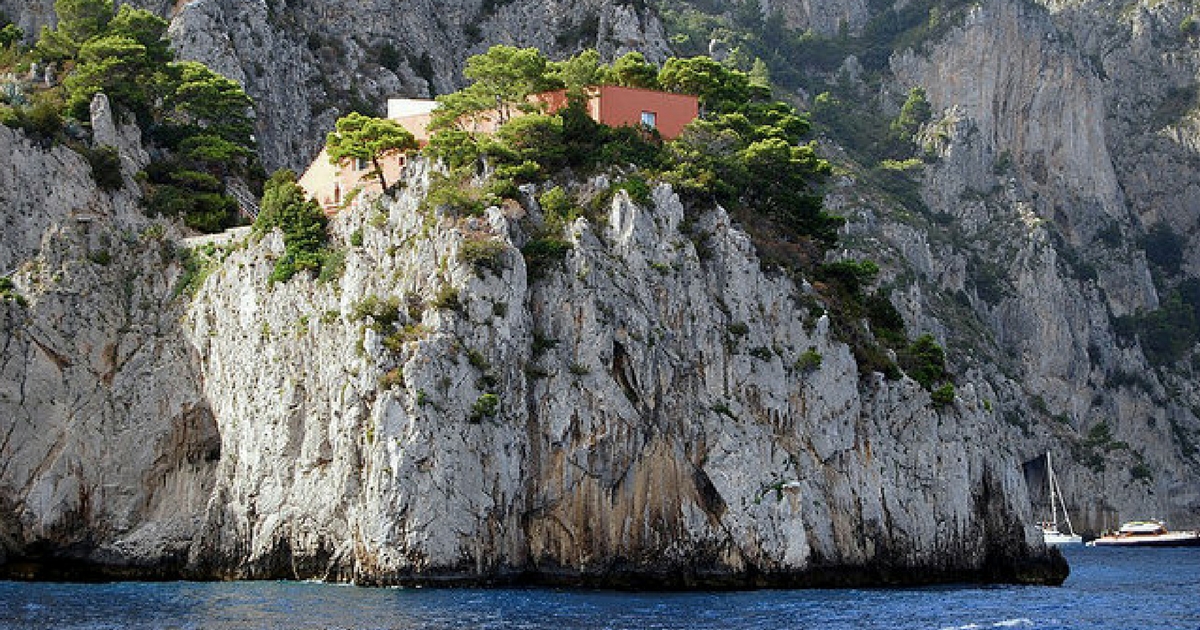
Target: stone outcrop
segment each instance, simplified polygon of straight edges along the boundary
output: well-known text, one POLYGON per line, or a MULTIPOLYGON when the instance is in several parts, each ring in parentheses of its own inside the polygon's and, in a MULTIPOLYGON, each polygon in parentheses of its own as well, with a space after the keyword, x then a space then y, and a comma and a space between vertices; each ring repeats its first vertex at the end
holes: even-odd
POLYGON ((1162 221, 1186 238, 1183 273, 1194 277, 1195 215, 1188 211, 1195 177, 1193 112, 1178 91, 1193 84, 1199 67, 1195 46, 1177 30, 1191 9, 1180 3, 1049 3, 1045 6, 999 0, 977 4, 942 39, 894 55, 889 90, 901 95, 914 85, 924 87, 935 114, 917 140, 934 158, 921 170, 921 196, 934 220, 914 221, 875 203, 855 203, 852 192, 833 197, 870 220, 851 227, 860 255, 891 258, 893 268, 911 271, 913 280, 898 282, 893 295, 913 330, 933 330, 945 335, 958 368, 989 382, 1032 471, 1031 484, 1041 479, 1040 453, 1054 449, 1064 470, 1063 482, 1078 525, 1093 533, 1126 519, 1158 516, 1185 527, 1198 522, 1195 450, 1199 425, 1190 369, 1182 365, 1155 370, 1135 344, 1116 335, 1114 318, 1157 309, 1163 297, 1139 241, 1148 228, 1162 221), (1110 432, 1110 441, 1088 438, 1110 432))
MULTIPOLYGON (((0 126, 5 181, 0 187, 6 197, 0 208, 5 227, 0 244, 0 262, 11 272, 20 299, 0 299, 0 545, 10 560, 47 550, 43 576, 78 570, 80 561, 104 563, 117 575, 152 576, 178 571, 197 528, 221 445, 213 417, 195 384, 198 374, 178 322, 184 311, 171 290, 180 268, 172 262, 177 229, 146 219, 131 189, 105 194, 94 185, 85 159, 66 148, 43 149, 12 130, 0 126)), ((19 564, 10 574, 22 575, 19 564)))
POLYGON ((920 386, 860 374, 847 347, 831 338, 825 319, 805 306, 803 286, 763 273, 748 239, 719 208, 690 218, 692 237, 681 230, 686 211, 667 186, 643 206, 618 193, 601 222, 576 221, 566 257, 530 269, 517 247, 526 241, 518 220, 537 206, 492 208, 484 218, 431 216, 419 206, 429 175, 418 161, 398 199, 382 205, 366 200, 333 222, 338 244, 361 230, 363 245, 347 248, 344 275, 330 282, 301 278, 271 287, 267 279, 282 245, 277 235, 223 249, 192 302, 172 296, 179 268, 145 220, 125 210, 86 229, 115 236, 113 259, 105 264, 68 225, 52 229, 34 264, 18 277, 29 304, 5 303, 3 365, 7 426, 0 494, 13 516, 3 526, 9 574, 65 575, 64 561, 105 574, 243 578, 310 577, 372 584, 530 581, 561 584, 700 586, 902 583, 951 579, 1054 581, 1065 575, 1028 527, 1029 503, 1017 458, 996 447, 996 425, 969 384, 952 406, 937 410, 920 386), (487 263, 471 264, 463 250, 491 242, 487 263), (820 367, 798 368, 797 357, 808 350, 821 355, 820 367), (371 300, 400 306, 393 316, 371 307, 371 300))
MULTIPOLYGON (((1182 0, 987 0, 934 39, 893 54, 877 99, 894 110, 912 85, 925 88, 935 115, 917 137, 929 159, 917 170, 924 213, 902 209, 850 169, 829 188, 828 206, 850 218, 839 256, 872 258, 912 334, 932 332, 947 349, 960 399, 939 411, 914 384, 864 376, 807 306, 804 289, 761 271, 744 235, 718 210, 686 218, 666 188, 644 207, 618 196, 605 224, 580 222, 562 265, 527 270, 517 218, 537 207, 495 209, 484 219, 428 221, 417 210, 422 171, 398 200, 379 209, 364 205, 334 222, 340 244, 362 229, 340 281, 266 284, 277 237, 235 248, 218 264, 194 301, 172 296, 187 258, 174 250, 175 230, 141 217, 131 177, 148 159, 130 126, 114 125, 130 185, 114 195, 95 190, 83 158, 0 126, 0 273, 11 272, 25 301, 0 302, 0 432, 0 558, 82 559, 115 574, 245 577, 302 576, 365 582, 534 579, 581 583, 671 579, 680 584, 886 582, 916 566, 933 576, 1015 579, 1050 567, 1022 528, 1041 496, 1041 454, 1051 449, 1077 525, 1094 532, 1128 518, 1164 517, 1176 525, 1200 525, 1200 394, 1189 363, 1152 367, 1138 343, 1117 335, 1114 319, 1158 307, 1165 296, 1140 240, 1161 222, 1183 237, 1181 277, 1195 277, 1200 265, 1196 220, 1198 40, 1182 26, 1195 8, 1182 0), (402 298, 397 329, 354 315, 367 296, 402 298), (458 258, 464 242, 499 242, 496 271, 474 269, 458 258), (810 346, 823 357, 820 370, 805 374, 794 362, 810 346)), ((134 3, 171 18, 176 49, 242 82, 258 102, 258 136, 267 166, 302 167, 349 104, 451 90, 465 56, 496 42, 537 46, 557 57, 592 44, 609 57, 634 48, 662 59, 668 39, 652 10, 639 2, 454 2, 396 8, 383 1, 278 3, 195 0, 134 3)), ((814 3, 783 0, 759 6, 815 33, 861 32, 874 9, 859 0, 814 3)), ((50 20, 52 1, 0 2, 28 34, 50 20)), ((842 78, 867 81, 862 64, 850 57, 842 78)))

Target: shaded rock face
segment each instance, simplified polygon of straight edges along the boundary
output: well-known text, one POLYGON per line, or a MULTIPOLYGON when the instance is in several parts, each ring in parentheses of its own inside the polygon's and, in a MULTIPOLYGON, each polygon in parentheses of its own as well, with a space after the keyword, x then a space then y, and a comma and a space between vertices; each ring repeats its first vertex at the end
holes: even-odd
MULTIPOLYGON (((932 211, 953 219, 952 229, 920 237, 909 226, 887 228, 901 239, 891 241, 930 284, 909 293, 920 302, 913 310, 946 317, 953 309, 935 306, 939 294, 957 294, 984 326, 986 336, 949 332, 969 348, 995 348, 990 364, 979 366, 1018 426, 1040 417, 1051 421, 1018 428, 1026 460, 1035 465, 1041 453, 1053 449, 1077 526, 1095 532, 1128 519, 1159 515, 1183 527, 1200 521, 1196 491, 1196 391, 1188 365, 1152 368, 1136 344, 1115 334, 1113 318, 1158 308, 1166 284, 1156 282, 1138 236, 1161 220, 1190 241, 1184 250, 1195 251, 1194 213, 1185 212, 1195 175, 1193 115, 1187 104, 1177 105, 1174 120, 1163 116, 1162 103, 1182 86, 1192 85, 1198 67, 1195 46, 1179 36, 1178 25, 1191 9, 1179 3, 1050 3, 1045 7, 999 0, 975 6, 960 26, 921 55, 909 51, 891 59, 897 90, 916 84, 925 87, 936 114, 919 139, 939 159, 925 169, 922 195, 932 211), (1113 435, 1109 442, 1095 437, 1104 428, 1113 435)), ((1194 276, 1187 253, 1182 277, 1194 276)))
POLYGON ((514 220, 537 206, 492 208, 484 218, 458 219, 427 214, 418 207, 429 175, 417 161, 399 198, 382 204, 365 200, 333 222, 338 244, 360 229, 363 245, 349 248, 342 278, 328 283, 302 278, 269 287, 272 258, 283 250, 277 234, 230 249, 190 303, 173 295, 180 267, 165 234, 115 198, 107 216, 83 226, 58 218, 16 279, 28 303, 3 302, 3 468, 0 472, 2 570, 17 576, 312 577, 369 584, 506 581, 663 587, 901 583, 954 579, 1058 581, 1066 572, 1025 525, 1031 518, 1018 460, 995 446, 997 432, 968 384, 954 406, 938 410, 912 381, 862 380, 847 348, 830 337, 825 320, 802 305, 803 288, 762 272, 748 239, 720 209, 691 216, 693 234, 680 231, 686 212, 669 188, 659 187, 645 207, 618 193, 601 227, 580 219, 572 228, 570 253, 530 270, 516 247, 527 239, 514 220), (465 262, 464 249, 483 240, 497 242, 487 267, 465 262), (796 368, 797 356, 810 349, 823 357, 818 369, 796 368), (365 305, 373 297, 399 305, 394 317, 365 305), (704 260, 691 238, 704 239, 704 260), (107 264, 97 247, 112 247, 107 264))
POLYGON ((0 244, 0 256, 23 300, 0 300, 0 515, 0 561, 12 561, 11 575, 72 576, 77 562, 100 562, 117 575, 150 576, 179 570, 199 523, 198 516, 208 498, 221 443, 211 411, 195 385, 198 375, 178 321, 183 312, 170 290, 179 269, 172 262, 171 231, 142 217, 137 198, 125 191, 112 195, 97 192, 83 157, 60 146, 48 151, 6 128, 0 128, 8 199, 0 207, 5 227, 0 244), (49 560, 30 570, 20 563, 30 555, 49 560))

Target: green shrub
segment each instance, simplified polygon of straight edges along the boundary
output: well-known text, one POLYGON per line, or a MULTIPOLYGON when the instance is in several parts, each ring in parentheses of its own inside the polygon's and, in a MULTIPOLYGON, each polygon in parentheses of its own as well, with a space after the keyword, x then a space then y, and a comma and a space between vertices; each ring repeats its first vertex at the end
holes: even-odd
POLYGON ((315 201, 311 200, 297 183, 295 173, 289 170, 280 170, 271 176, 265 185, 261 208, 254 225, 254 231, 261 234, 276 228, 282 229, 286 253, 278 261, 271 277, 271 282, 286 281, 299 271, 321 271, 328 253, 325 248, 328 238, 326 231, 328 219, 315 201))
POLYGON ((774 356, 773 351, 769 348, 764 346, 760 346, 750 349, 748 352, 749 355, 759 360, 768 361, 774 356))
POLYGON ((88 254, 88 260, 93 263, 103 266, 111 265, 112 259, 112 253, 107 249, 94 250, 88 254))
POLYGON ((531 114, 516 118, 501 126, 496 135, 497 141, 512 154, 512 163, 532 162, 549 171, 554 171, 565 165, 566 157, 563 141, 563 122, 560 117, 537 114, 531 114))
POLYGON ((566 225, 580 216, 582 210, 571 195, 556 185, 545 192, 539 197, 539 204, 542 210, 547 232, 553 234, 559 234, 566 225))
POLYGON ((218 265, 220 261, 219 250, 213 245, 209 244, 195 249, 184 248, 176 250, 176 255, 183 270, 173 289, 173 296, 187 295, 192 298, 202 285, 208 276, 218 265))
POLYGON ((490 363, 482 353, 474 348, 467 351, 468 363, 473 367, 483 372, 489 371, 491 367, 490 363))
POLYGON ((351 307, 351 320, 356 321, 365 321, 369 316, 373 321, 372 328, 378 332, 389 329, 398 321, 400 305, 399 298, 392 296, 383 299, 375 295, 367 295, 351 307))
POLYGON ((351 233, 349 240, 351 246, 357 247, 361 247, 363 243, 364 236, 362 228, 358 228, 351 233))
POLYGON ((425 149, 425 153, 431 157, 444 162, 449 169, 455 170, 474 165, 481 155, 481 148, 471 133, 457 129, 445 129, 433 135, 425 149))
POLYGON ((906 373, 920 384, 927 390, 932 390, 935 384, 945 379, 947 375, 945 368, 945 355, 944 351, 930 334, 923 334, 910 344, 899 356, 900 364, 906 373))
POLYGON ((437 291, 431 304, 435 308, 441 310, 459 311, 462 307, 459 298, 459 293, 456 288, 448 284, 444 284, 437 291))
POLYGON ((879 268, 877 264, 869 260, 861 261, 847 260, 820 265, 816 271, 817 278, 823 281, 836 284, 849 296, 861 295, 863 287, 873 281, 878 274, 879 268))
POLYGON ((385 390, 404 387, 404 377, 401 368, 394 368, 381 375, 379 381, 380 387, 385 390))
POLYGON ((1182 265, 1186 239, 1175 231, 1167 223, 1158 223, 1142 238, 1142 244, 1145 250, 1148 261, 1169 274, 1179 274, 1182 265))
POLYGON ((651 188, 644 178, 635 176, 631 176, 614 186, 614 191, 621 190, 626 191, 634 203, 644 206, 650 204, 651 200, 651 188))
POLYGON ((1200 34, 1200 21, 1198 21, 1195 15, 1188 15, 1182 19, 1179 25, 1179 30, 1181 34, 1187 37, 1193 37, 1200 34))
POLYGON ((531 278, 540 278, 555 264, 561 262, 566 253, 572 249, 572 244, 559 238, 547 237, 530 240, 521 250, 522 254, 525 259, 528 272, 531 278))
POLYGON ((798 357, 795 363, 795 369, 804 373, 810 373, 819 369, 823 361, 822 355, 816 351, 816 347, 811 347, 798 357))
POLYGON ((27 301, 23 296, 19 294, 13 281, 8 277, 0 277, 0 300, 5 301, 13 301, 20 305, 26 305, 27 301))
POLYGON ((124 186, 121 159, 118 151, 115 147, 106 146, 95 149, 85 150, 83 154, 91 167, 93 179, 99 188, 108 191, 118 190, 124 186))
POLYGON ((499 276, 504 270, 504 260, 507 244, 503 241, 492 239, 472 239, 464 240, 458 254, 459 260, 471 266, 477 273, 485 270, 499 276))
POLYGON ((436 210, 462 216, 482 216, 490 200, 486 198, 484 191, 470 184, 463 178, 448 177, 438 174, 433 177, 429 190, 421 205, 423 210, 436 210))
POLYGON ((956 396, 955 389, 952 384, 945 384, 931 392, 931 399, 935 406, 942 407, 953 403, 956 396))
POLYGON ((490 393, 485 393, 478 398, 472 407, 469 419, 471 423, 478 423, 483 420, 495 417, 499 410, 499 405, 500 401, 497 395, 490 393))
POLYGON ((575 376, 585 376, 590 373, 590 369, 585 365, 581 363, 575 362, 570 365, 568 369, 571 374, 575 376))
POLYGON ((1152 482, 1154 477, 1151 469, 1145 462, 1145 461, 1139 458, 1130 469, 1130 473, 1132 480, 1137 481, 1152 482))
POLYGON ((327 283, 339 279, 344 274, 346 261, 347 251, 343 248, 325 251, 321 264, 317 280, 322 283, 327 283))
POLYGON ((425 326, 418 324, 411 324, 405 326, 394 332, 386 336, 382 341, 382 345, 388 350, 394 353, 398 353, 402 351, 407 344, 419 340, 427 335, 429 331, 425 326))

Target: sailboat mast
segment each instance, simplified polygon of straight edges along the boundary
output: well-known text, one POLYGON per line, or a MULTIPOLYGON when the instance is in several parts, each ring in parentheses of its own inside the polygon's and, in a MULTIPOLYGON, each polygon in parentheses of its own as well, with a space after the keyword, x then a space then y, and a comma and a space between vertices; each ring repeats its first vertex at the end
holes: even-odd
POLYGON ((1051 512, 1050 523, 1057 525, 1056 485, 1057 486, 1051 462, 1051 454, 1047 450, 1046 458, 1048 481, 1048 487, 1050 496, 1051 512))
POLYGON ((1051 502, 1053 518, 1057 524, 1056 499, 1057 494, 1058 503, 1062 503, 1063 516, 1063 520, 1066 524, 1068 533, 1073 536, 1075 535, 1072 524, 1063 499, 1061 490, 1056 477, 1050 464, 1050 454, 1048 450, 1047 455, 1047 467, 1049 472, 1049 476, 1051 489, 1051 502))

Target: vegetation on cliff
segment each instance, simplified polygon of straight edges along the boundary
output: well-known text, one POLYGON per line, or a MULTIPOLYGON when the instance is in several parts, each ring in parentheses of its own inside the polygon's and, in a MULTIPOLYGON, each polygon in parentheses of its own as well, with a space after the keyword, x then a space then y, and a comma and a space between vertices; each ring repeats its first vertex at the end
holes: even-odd
MULTIPOLYGON (((757 242, 764 262, 809 280, 834 318, 836 333, 853 347, 863 369, 898 377, 904 369, 946 403, 954 399, 941 348, 927 335, 914 342, 907 339, 902 318, 883 293, 865 294, 879 272, 873 262, 826 262, 825 255, 835 245, 844 219, 825 212, 820 187, 832 169, 807 138, 811 126, 807 115, 775 97, 760 62, 747 72, 704 56, 668 59, 659 70, 637 53, 627 54, 608 66, 591 50, 562 61, 550 61, 537 50, 497 46, 468 59, 464 73, 471 83, 461 91, 440 96, 426 153, 448 166, 448 173, 437 177, 424 205, 460 214, 476 214, 506 198, 517 199, 520 184, 539 184, 542 219, 528 226, 534 238, 522 250, 532 274, 540 275, 571 247, 562 234, 568 223, 608 198, 591 192, 580 198, 579 176, 604 171, 615 182, 609 194, 623 188, 642 204, 649 200, 648 180, 668 181, 694 209, 718 202, 742 222, 757 242), (697 95, 702 113, 676 140, 664 141, 653 128, 612 128, 594 121, 584 107, 584 87, 608 83, 697 95), (566 89, 569 106, 551 112, 531 95, 555 89, 566 89), (495 134, 475 133, 476 121, 497 116, 501 125, 495 134)), ((902 114, 887 132, 909 144, 916 129, 929 116, 923 93, 914 91, 902 114)), ((705 235, 691 235, 702 248, 705 235)))
POLYGON ((284 255, 277 260, 270 278, 272 282, 285 282, 301 271, 319 272, 331 257, 325 248, 328 238, 326 231, 328 220, 318 204, 312 200, 298 184, 295 173, 289 170, 281 170, 272 175, 266 182, 260 211, 254 223, 254 232, 261 234, 279 228, 283 234, 285 250, 284 255))
POLYGON ((108 96, 117 121, 134 120, 152 146, 153 161, 138 177, 150 212, 179 217, 190 227, 211 233, 238 222, 238 204, 226 189, 233 179, 249 184, 261 180, 253 134, 252 102, 239 85, 196 62, 176 62, 170 50, 166 21, 149 12, 126 5, 115 8, 112 0, 56 0, 57 25, 44 28, 34 46, 22 49, 19 36, 6 25, 0 32, 6 47, 0 61, 6 70, 24 78, 8 82, 0 92, 0 120, 48 143, 64 143, 88 157, 101 188, 121 188, 119 160, 89 146, 90 104, 98 92, 108 96))

